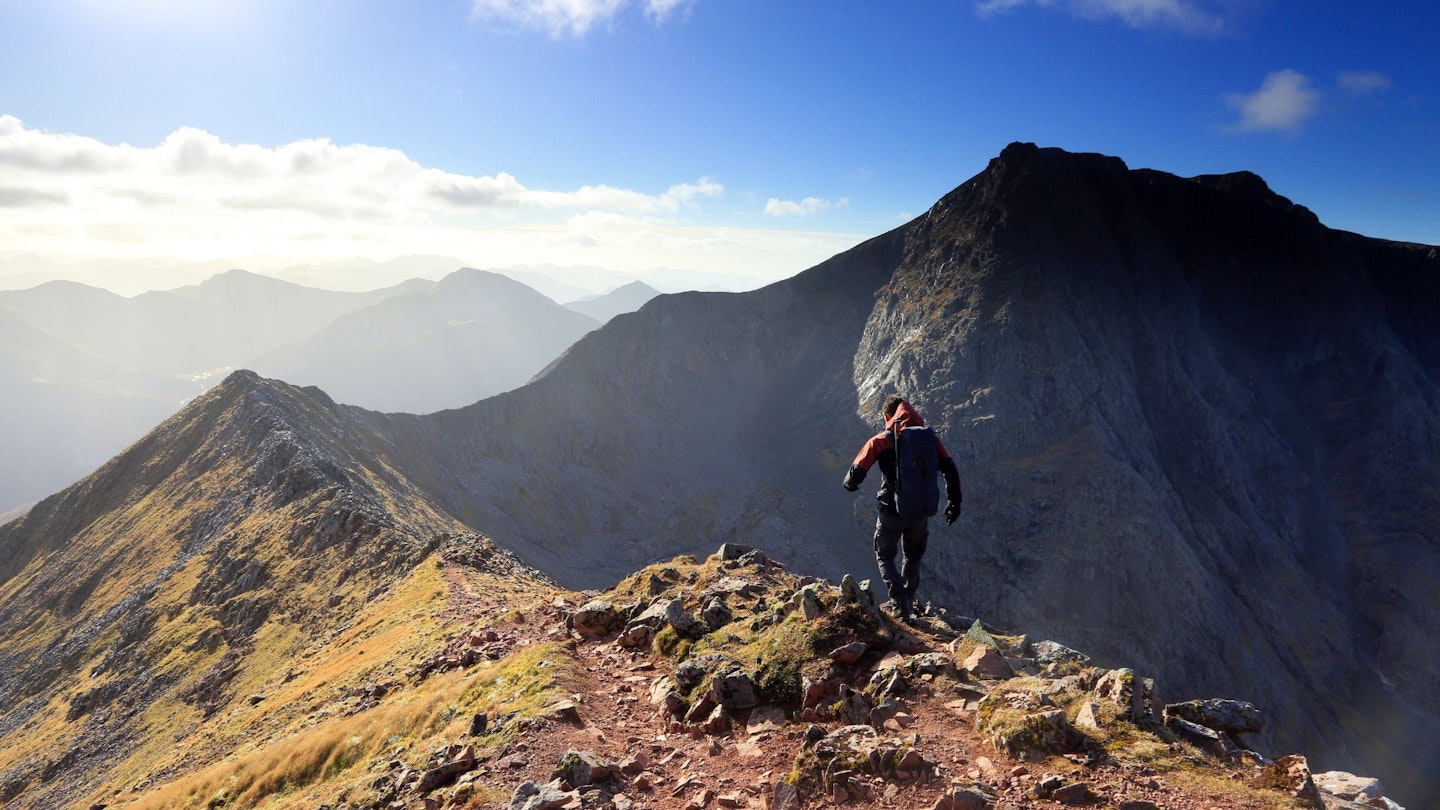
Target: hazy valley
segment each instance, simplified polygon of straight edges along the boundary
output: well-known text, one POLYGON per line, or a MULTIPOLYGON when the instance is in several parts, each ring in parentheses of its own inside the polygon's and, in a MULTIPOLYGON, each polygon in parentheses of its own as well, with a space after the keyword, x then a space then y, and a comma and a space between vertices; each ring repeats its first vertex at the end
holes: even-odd
MULTIPOLYGON (((80 478, 236 368, 248 368, 301 384, 318 384, 344 402, 374 409, 423 413, 461 406, 525 383, 585 333, 617 314, 637 308, 658 292, 638 281, 603 294, 551 281, 555 292, 572 291, 577 300, 566 307, 497 272, 454 268, 436 281, 415 278, 366 292, 348 292, 304 286, 239 270, 224 272, 198 284, 128 297, 70 281, 51 281, 29 289, 0 291, 0 374, 7 392, 0 435, 0 512, 31 502, 80 478)), ((343 268, 315 268, 295 274, 314 282, 336 278, 343 268)), ((400 262, 382 272, 398 274, 434 265, 400 262)), ((532 279, 548 279, 540 270, 517 271, 532 279)), ((385 278, 376 268, 369 278, 385 278)))

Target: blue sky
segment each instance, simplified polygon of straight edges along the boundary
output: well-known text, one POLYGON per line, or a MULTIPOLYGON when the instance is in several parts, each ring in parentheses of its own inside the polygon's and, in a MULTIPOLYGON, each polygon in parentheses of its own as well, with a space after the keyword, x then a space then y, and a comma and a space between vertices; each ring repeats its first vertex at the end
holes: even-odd
POLYGON ((1185 175, 1250 169, 1332 226, 1388 238, 1440 244, 1440 58, 1432 41, 1440 26, 1440 3, 1284 3, 1277 0, 1027 0, 782 3, 741 0, 458 0, 454 2, 219 0, 0 0, 0 251, 260 261, 440 253, 482 266, 548 262, 639 270, 660 265, 785 277, 918 214, 1015 140, 1121 156, 1128 164, 1185 175))

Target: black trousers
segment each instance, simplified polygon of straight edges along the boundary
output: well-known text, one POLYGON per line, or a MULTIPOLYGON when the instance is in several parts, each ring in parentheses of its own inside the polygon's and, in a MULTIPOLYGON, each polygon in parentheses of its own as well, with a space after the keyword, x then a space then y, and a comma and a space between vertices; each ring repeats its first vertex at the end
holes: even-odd
POLYGON ((919 585, 920 562, 928 543, 928 518, 907 519, 882 510, 878 513, 874 542, 874 548, 882 579, 887 586, 889 597, 897 602, 912 602, 919 585), (897 556, 901 556, 900 564, 897 570, 897 556))

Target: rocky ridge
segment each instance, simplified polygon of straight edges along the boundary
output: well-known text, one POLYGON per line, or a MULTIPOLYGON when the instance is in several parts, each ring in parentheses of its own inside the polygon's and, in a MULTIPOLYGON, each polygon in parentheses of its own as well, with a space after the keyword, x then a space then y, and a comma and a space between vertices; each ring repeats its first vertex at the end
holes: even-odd
MULTIPOLYGON (((440 733, 248 802, 235 800, 244 783, 214 794, 209 807, 313 807, 325 810, 412 810, 604 808, 766 808, 772 810, 819 806, 997 809, 1087 806, 1135 810, 1221 808, 1397 808, 1376 781, 1338 773, 1312 774, 1305 756, 1264 757, 1244 742, 1266 722, 1255 705, 1230 699, 1161 704, 1155 682, 1128 669, 1097 668, 1081 653, 1051 641, 999 633, 977 620, 931 609, 906 625, 878 606, 867 582, 829 582, 795 574, 756 550, 730 544, 705 561, 684 557, 649 567, 603 593, 560 592, 522 608, 511 605, 456 628, 446 646, 420 658, 403 678, 369 688, 355 710, 378 714, 440 678, 465 678, 468 702, 451 707, 452 719, 440 733)), ((126 807, 191 806, 141 794, 126 807)), ((210 796, 210 785, 194 783, 187 795, 210 796)))

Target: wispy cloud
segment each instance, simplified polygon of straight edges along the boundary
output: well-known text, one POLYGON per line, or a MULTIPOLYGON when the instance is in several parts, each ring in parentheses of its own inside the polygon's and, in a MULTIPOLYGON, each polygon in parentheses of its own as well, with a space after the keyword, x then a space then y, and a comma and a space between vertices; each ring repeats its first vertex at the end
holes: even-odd
POLYGON ((1343 72, 1337 75, 1337 83, 1341 90, 1352 95, 1367 95, 1389 89, 1391 85, 1390 80, 1384 75, 1375 71, 1363 71, 1359 72, 1343 72))
POLYGON ((1232 132, 1273 132, 1298 133, 1305 123, 1319 111, 1320 94, 1307 76, 1293 69, 1285 69, 1268 74, 1259 89, 1250 93, 1232 93, 1225 96, 1226 104, 1240 113, 1239 120, 1225 128, 1232 132))
POLYGON ((764 209, 765 214, 778 217, 812 215, 826 211, 833 207, 842 207, 848 204, 848 198, 842 198, 838 201, 834 202, 814 197, 807 197, 798 202, 769 198, 764 209))
POLYGON ((581 38, 596 26, 612 24, 626 9, 638 6, 642 8, 646 16, 657 23, 661 23, 691 6, 695 0, 472 0, 471 15, 473 19, 544 32, 556 39, 566 37, 581 38))
POLYGON ((1188 0, 984 0, 975 5, 976 12, 984 17, 1008 13, 1026 6, 1058 9, 1072 15, 1089 19, 1116 19, 1133 28, 1167 28, 1195 34, 1216 34, 1225 30, 1227 24, 1222 16, 1188 0))

